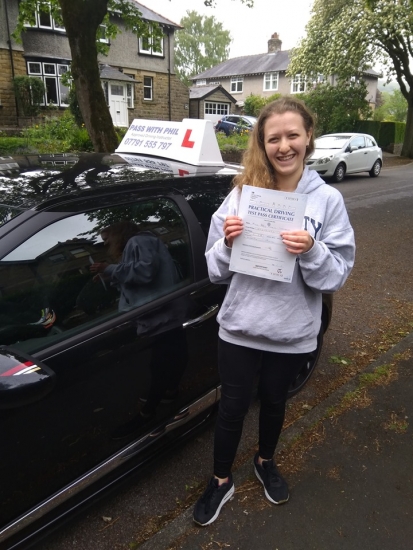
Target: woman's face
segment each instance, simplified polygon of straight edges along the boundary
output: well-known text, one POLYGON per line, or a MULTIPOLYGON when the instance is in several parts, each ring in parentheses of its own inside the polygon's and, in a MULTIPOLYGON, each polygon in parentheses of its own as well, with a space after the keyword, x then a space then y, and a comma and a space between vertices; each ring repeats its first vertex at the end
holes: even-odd
POLYGON ((311 132, 306 131, 302 116, 296 112, 288 111, 281 114, 273 114, 267 120, 264 126, 264 144, 266 154, 277 175, 277 182, 281 183, 285 179, 291 180, 295 179, 297 184, 303 171, 306 148, 310 142, 311 132))

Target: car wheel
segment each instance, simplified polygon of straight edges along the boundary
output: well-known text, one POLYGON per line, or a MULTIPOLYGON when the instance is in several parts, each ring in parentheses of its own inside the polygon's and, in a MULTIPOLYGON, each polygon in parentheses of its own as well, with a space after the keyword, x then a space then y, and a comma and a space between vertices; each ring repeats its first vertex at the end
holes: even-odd
POLYGON ((380 160, 378 158, 373 165, 373 166, 369 172, 370 177, 376 177, 380 175, 382 165, 380 160))
POLYGON ((340 163, 336 168, 333 177, 333 181, 337 183, 342 182, 345 176, 346 170, 346 169, 345 165, 342 163, 340 163))
POLYGON ((310 378, 314 371, 318 362, 321 353, 323 341, 324 328, 322 323, 317 339, 317 347, 315 351, 309 354, 307 361, 305 365, 301 370, 291 385, 288 391, 288 398, 292 397, 301 391, 310 378))

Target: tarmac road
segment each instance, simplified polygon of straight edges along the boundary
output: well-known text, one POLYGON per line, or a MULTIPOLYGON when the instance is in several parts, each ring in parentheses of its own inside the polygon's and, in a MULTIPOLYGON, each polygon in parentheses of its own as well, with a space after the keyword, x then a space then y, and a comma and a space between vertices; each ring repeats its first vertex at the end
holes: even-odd
MULTIPOLYGON (((412 459, 412 410, 411 359, 405 359, 397 365, 399 378, 386 386, 371 389, 372 401, 366 408, 352 410, 332 421, 327 418, 320 426, 322 436, 316 436, 300 459, 291 458, 291 501, 283 507, 268 507, 263 499, 258 482, 253 479, 250 462, 256 442, 257 405, 253 404, 247 419, 234 476, 237 487, 250 488, 236 497, 224 509, 218 521, 207 529, 193 527, 190 507, 186 512, 176 501, 189 502, 199 483, 203 486, 210 473, 212 460, 212 427, 156 464, 151 470, 115 495, 101 502, 37 546, 43 550, 99 550, 136 549, 142 532, 153 533, 152 526, 163 523, 166 517, 178 510, 177 517, 141 546, 139 550, 188 550, 216 548, 271 550, 348 549, 413 550, 412 489, 411 463, 412 459), (408 426, 400 433, 390 428, 392 421, 408 426)), ((290 441, 308 436, 310 427, 324 416, 327 397, 335 407, 339 404, 345 388, 332 393, 329 389, 335 379, 340 379, 356 360, 360 362, 364 356, 379 358, 392 340, 389 336, 394 327, 404 327, 399 339, 403 338, 408 320, 413 321, 412 307, 413 301, 411 246, 413 239, 413 164, 394 168, 384 168, 379 178, 351 177, 336 186, 343 193, 356 234, 358 250, 355 268, 346 286, 336 295, 333 323, 326 336, 322 357, 314 377, 292 405, 302 407, 303 417, 283 432, 282 454, 286 454, 290 441)), ((412 339, 403 340, 404 352, 412 348, 412 339)), ((358 385, 358 377, 349 382, 358 385)))

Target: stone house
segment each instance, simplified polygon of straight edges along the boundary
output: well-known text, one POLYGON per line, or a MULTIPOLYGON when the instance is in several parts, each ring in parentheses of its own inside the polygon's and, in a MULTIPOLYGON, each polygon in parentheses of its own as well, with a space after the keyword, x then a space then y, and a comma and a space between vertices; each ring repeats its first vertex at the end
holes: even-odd
MULTIPOLYGON (((150 40, 139 37, 126 29, 120 17, 110 13, 111 21, 119 26, 121 31, 111 42, 108 56, 99 55, 100 74, 108 105, 115 125, 127 127, 134 118, 141 118, 178 121, 189 117, 189 90, 177 77, 174 71, 174 33, 182 27, 133 0, 128 0, 136 4, 146 21, 160 23, 164 33, 160 44, 161 52, 154 50, 150 40)), ((37 12, 35 26, 28 26, 22 36, 22 43, 18 43, 11 37, 16 26, 19 0, 0 0, 0 128, 24 125, 22 114, 18 112, 13 90, 13 77, 21 75, 29 75, 41 78, 45 84, 46 90, 44 101, 45 110, 51 103, 61 114, 68 106, 68 90, 61 80, 62 75, 70 68, 71 56, 68 40, 64 29, 56 23, 50 13, 37 12)), ((104 35, 103 25, 101 41, 108 42, 104 35)))
MULTIPOLYGON (((290 57, 290 51, 282 49, 282 42, 275 32, 268 41, 268 49, 267 53, 239 57, 227 60, 192 78, 194 86, 207 86, 211 83, 219 84, 236 99, 236 107, 241 110, 245 100, 250 94, 268 97, 276 93, 284 95, 306 92, 306 82, 298 74, 292 79, 286 76, 290 57)), ((375 107, 379 73, 373 70, 365 72, 363 77, 367 84, 367 92, 369 102, 373 108, 375 107)), ((334 76, 328 76, 327 81, 334 85, 334 76)), ((319 75, 320 81, 325 77, 319 75)))

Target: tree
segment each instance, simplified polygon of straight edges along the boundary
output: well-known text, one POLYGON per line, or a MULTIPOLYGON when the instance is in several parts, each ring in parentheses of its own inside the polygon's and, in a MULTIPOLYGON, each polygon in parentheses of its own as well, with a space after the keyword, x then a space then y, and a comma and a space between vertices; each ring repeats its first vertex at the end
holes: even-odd
POLYGON ((309 92, 299 95, 313 112, 316 118, 316 125, 315 132, 317 136, 329 133, 353 131, 357 121, 361 118, 367 118, 372 113, 368 102, 366 98, 366 86, 364 82, 356 83, 348 83, 342 82, 334 86, 327 83, 320 84, 309 90, 309 92))
POLYGON ((413 55, 413 24, 411 0, 315 0, 310 21, 307 26, 307 35, 293 52, 289 70, 290 75, 301 73, 311 80, 315 80, 316 74, 336 75, 339 81, 348 82, 352 76, 361 79, 364 72, 369 68, 380 62, 383 66, 388 77, 395 76, 402 94, 407 101, 406 130, 402 151, 402 155, 413 158, 413 70, 410 60, 413 55))
POLYGON ((393 93, 385 92, 381 92, 382 101, 380 106, 374 111, 374 120, 386 121, 403 122, 406 120, 408 107, 407 102, 400 90, 393 90, 393 93))
MULTIPOLYGON (((144 21, 134 0, 22 0, 19 4, 19 18, 14 37, 18 38, 25 29, 24 23, 34 24, 35 9, 39 9, 47 12, 51 10, 53 18, 64 25, 69 42, 72 58, 71 72, 81 113, 85 124, 96 152, 112 152, 116 147, 118 143, 112 120, 104 95, 100 80, 97 57, 98 51, 104 52, 105 46, 98 42, 101 24, 106 23, 106 38, 114 38, 120 29, 109 21, 109 11, 122 19, 126 27, 142 37, 151 39, 155 45, 157 39, 163 34, 160 26, 152 22, 149 24, 144 21)), ((251 8, 254 0, 239 0, 251 8)), ((215 0, 205 0, 205 5, 215 5, 215 0)))
POLYGON ((231 40, 231 36, 229 31, 223 29, 222 23, 219 23, 214 16, 203 16, 194 11, 187 10, 186 16, 181 19, 180 25, 185 28, 177 33, 175 41, 175 69, 179 77, 186 85, 190 85, 190 76, 199 74, 212 67, 228 59, 231 40))
MULTIPOLYGON (((118 144, 117 138, 101 84, 97 59, 98 51, 105 53, 104 49, 98 46, 97 38, 99 34, 101 24, 105 22, 107 38, 113 38, 118 32, 117 26, 110 23, 108 12, 110 10, 122 17, 126 27, 143 36, 149 36, 150 28, 148 24, 142 20, 140 12, 135 4, 126 0, 22 0, 19 5, 19 20, 14 34, 15 38, 23 32, 25 23, 34 24, 35 10, 39 10, 51 13, 55 20, 63 24, 66 30, 72 57, 71 73, 81 113, 95 150, 102 152, 112 152, 118 144)), ((157 27, 154 32, 158 34, 162 31, 157 27)))

